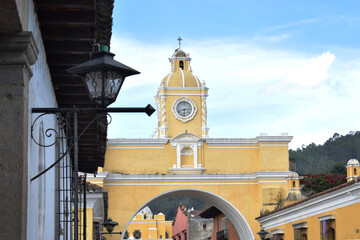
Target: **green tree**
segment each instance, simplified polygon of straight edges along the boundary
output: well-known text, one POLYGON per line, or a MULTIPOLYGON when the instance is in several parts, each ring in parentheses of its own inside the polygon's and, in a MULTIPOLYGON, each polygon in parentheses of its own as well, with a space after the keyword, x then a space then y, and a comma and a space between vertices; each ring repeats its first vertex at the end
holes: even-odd
POLYGON ((339 167, 341 163, 344 167, 347 161, 352 158, 359 159, 360 157, 360 131, 350 131, 347 135, 343 136, 335 132, 332 137, 328 139, 325 143, 321 145, 317 145, 314 143, 312 143, 307 146, 303 145, 302 147, 295 150, 289 150, 289 158, 295 158, 296 163, 297 171, 300 175, 305 175, 309 173, 316 173, 338 171, 334 173, 343 173, 340 167, 339 167), (337 166, 333 169, 334 164, 339 163, 339 166, 337 166))
POLYGON ((336 162, 338 163, 333 164, 331 168, 330 173, 339 174, 346 175, 347 173, 347 172, 346 168, 344 164, 340 162, 336 162))

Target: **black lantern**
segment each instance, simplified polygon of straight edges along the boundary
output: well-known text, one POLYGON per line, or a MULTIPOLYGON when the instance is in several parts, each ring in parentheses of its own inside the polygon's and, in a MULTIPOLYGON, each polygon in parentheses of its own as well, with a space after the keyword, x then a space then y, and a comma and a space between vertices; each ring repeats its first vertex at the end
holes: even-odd
POLYGON ((262 239, 260 240, 264 240, 266 236, 266 235, 269 233, 263 230, 265 229, 261 228, 261 231, 257 233, 260 237, 262 239))
POLYGON ((89 91, 90 98, 102 107, 106 107, 115 101, 117 96, 126 77, 132 75, 141 73, 113 59, 115 54, 108 52, 108 46, 101 46, 101 51, 95 53, 92 59, 88 61, 67 69, 67 71, 73 74, 81 75, 89 91))
POLYGON ((114 221, 113 222, 111 218, 110 217, 107 221, 102 223, 102 224, 107 230, 110 235, 114 229, 114 227, 118 225, 118 223, 114 221))

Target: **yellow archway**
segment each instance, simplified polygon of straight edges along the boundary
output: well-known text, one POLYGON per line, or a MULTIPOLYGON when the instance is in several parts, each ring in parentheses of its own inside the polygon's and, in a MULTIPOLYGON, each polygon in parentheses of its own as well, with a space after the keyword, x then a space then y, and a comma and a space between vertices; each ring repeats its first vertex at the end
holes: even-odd
POLYGON ((189 188, 184 188, 182 189, 177 189, 165 192, 149 200, 142 205, 132 216, 126 226, 122 231, 125 232, 131 221, 139 211, 153 202, 166 198, 178 196, 184 196, 188 197, 195 198, 205 201, 214 206, 224 213, 230 220, 233 224, 241 240, 242 239, 254 239, 254 236, 249 225, 244 217, 238 209, 231 203, 222 197, 214 193, 207 191, 199 189, 189 188))

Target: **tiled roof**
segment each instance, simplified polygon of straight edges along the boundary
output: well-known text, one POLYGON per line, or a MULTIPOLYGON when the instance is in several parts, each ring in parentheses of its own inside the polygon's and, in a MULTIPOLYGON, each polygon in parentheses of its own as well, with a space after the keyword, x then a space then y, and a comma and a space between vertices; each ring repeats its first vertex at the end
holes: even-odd
MULTIPOLYGON (((103 193, 108 191, 106 190, 100 186, 98 186, 98 185, 87 182, 86 183, 86 192, 89 193, 103 193)), ((81 193, 79 192, 83 193, 84 191, 83 185, 83 181, 79 181, 78 190, 79 188, 78 192, 81 193)))

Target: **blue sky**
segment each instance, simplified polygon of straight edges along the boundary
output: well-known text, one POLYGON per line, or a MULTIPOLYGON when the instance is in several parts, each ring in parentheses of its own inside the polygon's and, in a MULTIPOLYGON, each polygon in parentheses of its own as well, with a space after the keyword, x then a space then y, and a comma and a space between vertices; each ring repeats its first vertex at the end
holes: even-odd
MULTIPOLYGON (((114 11, 113 36, 110 50, 116 54, 116 59, 142 72, 142 74, 127 78, 117 100, 112 106, 145 106, 148 102, 154 106, 154 97, 161 80, 170 70, 168 59, 178 45, 176 38, 182 37, 182 48, 191 55, 194 73, 210 87, 208 101, 208 124, 210 128, 210 137, 255 137, 264 132, 274 136, 286 132, 295 137, 289 147, 294 148, 314 142, 318 144, 324 142, 335 132, 342 134, 359 129, 360 119, 359 103, 360 99, 360 15, 356 13, 360 7, 360 1, 273 1, 187 0, 181 1, 159 0, 116 0, 114 11)), ((114 121, 109 128, 109 138, 126 137, 150 137, 156 126, 156 115, 149 118, 140 114, 113 114, 114 121)))

